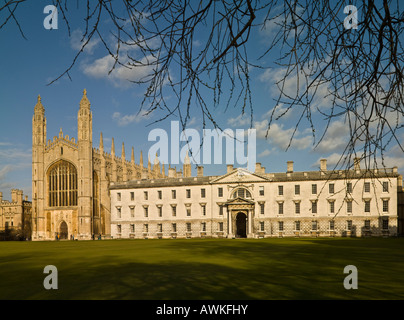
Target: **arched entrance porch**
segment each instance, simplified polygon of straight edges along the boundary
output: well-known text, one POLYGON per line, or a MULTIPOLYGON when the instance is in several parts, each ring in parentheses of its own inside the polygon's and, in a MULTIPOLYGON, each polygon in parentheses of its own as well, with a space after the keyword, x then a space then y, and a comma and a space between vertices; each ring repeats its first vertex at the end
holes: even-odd
POLYGON ((247 218, 246 214, 242 212, 238 212, 236 216, 236 227, 235 234, 237 238, 246 238, 247 236, 247 218))
POLYGON ((254 232, 253 229, 254 212, 255 204, 254 200, 238 198, 229 199, 225 204, 226 211, 228 223, 228 237, 244 238, 253 237, 254 232))

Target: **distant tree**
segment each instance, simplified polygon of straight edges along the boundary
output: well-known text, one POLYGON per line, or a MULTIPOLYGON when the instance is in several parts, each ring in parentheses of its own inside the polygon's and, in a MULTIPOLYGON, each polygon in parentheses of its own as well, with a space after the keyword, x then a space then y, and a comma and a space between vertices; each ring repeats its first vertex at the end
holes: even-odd
MULTIPOLYGON (((272 0, 208 0, 204 1, 178 0, 152 0, 88 1, 79 1, 84 15, 82 45, 66 69, 55 81, 69 74, 86 47, 93 38, 98 38, 115 62, 110 72, 118 66, 129 68, 147 68, 147 75, 132 82, 146 86, 142 107, 148 112, 159 112, 159 122, 174 114, 179 117, 183 127, 187 126, 191 108, 199 108, 204 128, 208 123, 220 128, 221 124, 215 121, 215 108, 235 107, 240 114, 250 114, 252 127, 254 110, 250 75, 253 69, 267 67, 266 60, 278 65, 282 73, 277 82, 279 97, 274 102, 274 108, 269 120, 267 136, 273 123, 292 111, 300 115, 295 133, 304 121, 311 127, 314 148, 322 141, 329 127, 334 121, 343 119, 351 134, 340 163, 348 165, 352 156, 359 156, 369 161, 383 156, 387 147, 395 142, 403 152, 403 148, 397 135, 403 124, 403 27, 404 17, 399 0, 359 1, 290 0, 286 1, 272 0), (261 52, 251 52, 251 41, 253 33, 274 28, 272 41, 267 47, 261 46, 261 52), (320 126, 312 120, 313 111, 322 114, 326 130, 317 130, 320 126), (357 7, 357 30, 352 19, 356 10, 343 12, 348 4, 357 7), (101 19, 107 18, 112 22, 113 28, 105 31, 101 19), (137 47, 136 57, 121 48, 137 47), (277 109, 280 103, 288 108, 280 116, 277 109), (318 106, 317 100, 326 99, 327 105, 318 106), (108 37, 112 34, 115 40, 112 46, 108 37), (291 83, 295 89, 290 91, 291 83)), ((17 16, 17 8, 30 0, 5 0, 0 7, 0 29, 11 21, 16 22, 23 36, 17 16)), ((70 33, 71 17, 69 7, 78 5, 78 1, 59 0, 53 1, 70 33)))

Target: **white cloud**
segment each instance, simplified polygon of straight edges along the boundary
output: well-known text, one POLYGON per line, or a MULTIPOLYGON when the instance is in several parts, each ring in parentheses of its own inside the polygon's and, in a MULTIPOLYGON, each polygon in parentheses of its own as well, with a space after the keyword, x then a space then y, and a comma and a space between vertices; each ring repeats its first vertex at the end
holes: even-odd
MULTIPOLYGON (((12 188, 17 188, 21 189, 23 187, 21 185, 17 185, 15 175, 25 175, 26 179, 30 181, 31 177, 32 158, 32 154, 31 149, 22 149, 13 147, 15 148, 0 148, 0 162, 3 166, 0 169, 0 189, 3 193, 12 188)), ((4 144, 1 146, 8 146, 12 144, 4 144)))
POLYGON ((24 150, 13 148, 9 149, 6 149, 0 150, 0 161, 3 163, 7 162, 7 161, 24 160, 24 161, 31 160, 32 156, 31 149, 27 150, 24 150))
POLYGON ((240 127, 248 125, 251 123, 251 118, 245 114, 240 114, 240 115, 234 118, 229 118, 227 122, 230 126, 236 127, 240 127))
POLYGON ((315 151, 322 153, 330 153, 328 152, 338 151, 342 152, 346 147, 349 140, 350 135, 349 128, 345 122, 341 120, 336 120, 338 121, 331 122, 326 132, 324 137, 318 145, 316 146, 315 151))
POLYGON ((105 56, 105 57, 95 60, 92 64, 86 65, 84 66, 84 70, 83 70, 86 75, 91 76, 95 78, 100 78, 105 77, 112 68, 114 63, 114 61, 113 57, 109 56, 105 56))
POLYGON ((322 159, 326 159, 327 161, 327 170, 333 170, 333 169, 338 167, 341 168, 345 165, 346 167, 347 163, 343 161, 345 161, 345 155, 343 158, 341 153, 334 153, 328 156, 319 158, 316 162, 311 165, 311 167, 318 168, 320 168, 320 160, 322 159))
MULTIPOLYGON (((9 181, 12 180, 8 175, 11 172, 24 169, 27 166, 21 165, 11 165, 9 164, 4 166, 4 167, 0 169, 0 191, 3 192, 3 197, 6 192, 9 192, 10 189, 17 188, 21 189, 21 185, 17 185, 15 181, 9 181)), ((31 191, 31 188, 29 189, 26 188, 26 191, 24 188, 25 194, 29 195, 31 193, 26 193, 31 191)))
POLYGON ((273 120, 283 119, 284 120, 290 118, 292 114, 292 109, 288 109, 286 106, 285 108, 283 103, 279 103, 278 105, 274 107, 269 109, 261 118, 265 119, 269 119, 272 117, 273 120))
MULTIPOLYGON (((83 45, 86 43, 87 39, 86 37, 82 42, 83 34, 83 32, 78 29, 74 31, 71 33, 70 44, 71 48, 78 51, 82 49, 83 45)), ((86 45, 83 52, 84 52, 91 55, 100 42, 100 39, 92 38, 86 45)))
POLYGON ((261 158, 269 156, 271 153, 272 152, 268 149, 265 149, 265 150, 261 152, 261 153, 256 156, 259 158, 261 158))
POLYGON ((280 124, 276 123, 271 124, 267 138, 266 136, 268 128, 268 120, 264 120, 259 122, 254 122, 254 127, 256 130, 256 134, 257 138, 267 139, 269 143, 284 150, 286 150, 290 143, 290 148, 299 150, 303 150, 309 148, 312 143, 312 137, 298 130, 297 129, 294 136, 292 142, 290 141, 295 130, 295 128, 289 128, 285 129, 284 124, 280 124))
MULTIPOLYGON (((265 21, 263 21, 263 26, 260 30, 260 34, 265 44, 270 44, 276 39, 282 38, 286 36, 288 41, 289 40, 293 41, 296 32, 300 35, 302 32, 303 23, 298 21, 297 27, 296 31, 292 29, 288 32, 284 31, 285 24, 290 25, 291 23, 291 14, 285 16, 284 12, 284 8, 282 5, 278 5, 278 6, 271 9, 272 16, 268 17, 265 17, 265 21)), ((304 11, 302 7, 297 7, 296 11, 299 16, 304 11)))
POLYGON ((121 61, 122 64, 116 64, 114 67, 115 60, 112 56, 108 55, 94 61, 93 63, 83 65, 83 72, 88 76, 99 79, 104 78, 112 82, 116 87, 124 85, 129 86, 131 81, 139 81, 148 77, 152 74, 153 70, 153 66, 149 65, 154 60, 150 57, 145 57, 141 60, 140 64, 136 65, 131 64, 127 58, 126 61, 121 61))
POLYGON ((149 113, 146 111, 141 111, 138 113, 127 115, 123 115, 119 112, 114 112, 112 116, 112 119, 117 122, 118 126, 126 126, 132 123, 138 123, 143 120, 148 119, 151 117, 151 113, 149 113))
POLYGON ((13 170, 12 166, 11 165, 7 165, 3 167, 0 171, 0 181, 4 180, 6 176, 9 172, 13 170))
POLYGON ((187 126, 191 126, 195 124, 196 122, 196 117, 193 117, 188 121, 187 126))
POLYGON ((199 40, 195 40, 192 42, 193 46, 197 48, 202 46, 202 42, 199 40))
POLYGON ((402 174, 404 173, 404 155, 403 155, 399 157, 387 156, 384 157, 383 160, 379 158, 379 159, 377 162, 377 166, 380 170, 384 166, 387 168, 397 167, 399 172, 402 174))

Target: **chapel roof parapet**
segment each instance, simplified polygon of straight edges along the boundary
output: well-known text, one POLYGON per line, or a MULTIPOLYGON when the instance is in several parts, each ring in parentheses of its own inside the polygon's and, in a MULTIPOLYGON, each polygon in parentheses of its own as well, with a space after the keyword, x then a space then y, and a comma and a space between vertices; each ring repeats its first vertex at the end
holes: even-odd
POLYGON ((47 151, 62 143, 74 149, 78 149, 78 145, 74 137, 71 138, 67 135, 64 136, 62 135, 57 136, 59 137, 55 136, 54 135, 53 140, 48 140, 48 141, 45 147, 45 151, 47 151))

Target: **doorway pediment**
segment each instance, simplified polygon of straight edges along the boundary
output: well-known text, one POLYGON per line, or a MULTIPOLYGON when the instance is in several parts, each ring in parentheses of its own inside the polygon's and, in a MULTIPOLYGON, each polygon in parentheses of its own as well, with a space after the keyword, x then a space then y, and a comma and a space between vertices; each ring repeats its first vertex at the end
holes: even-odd
POLYGON ((230 205, 237 205, 241 204, 254 205, 255 203, 254 201, 238 197, 233 199, 228 200, 225 204, 230 205))

